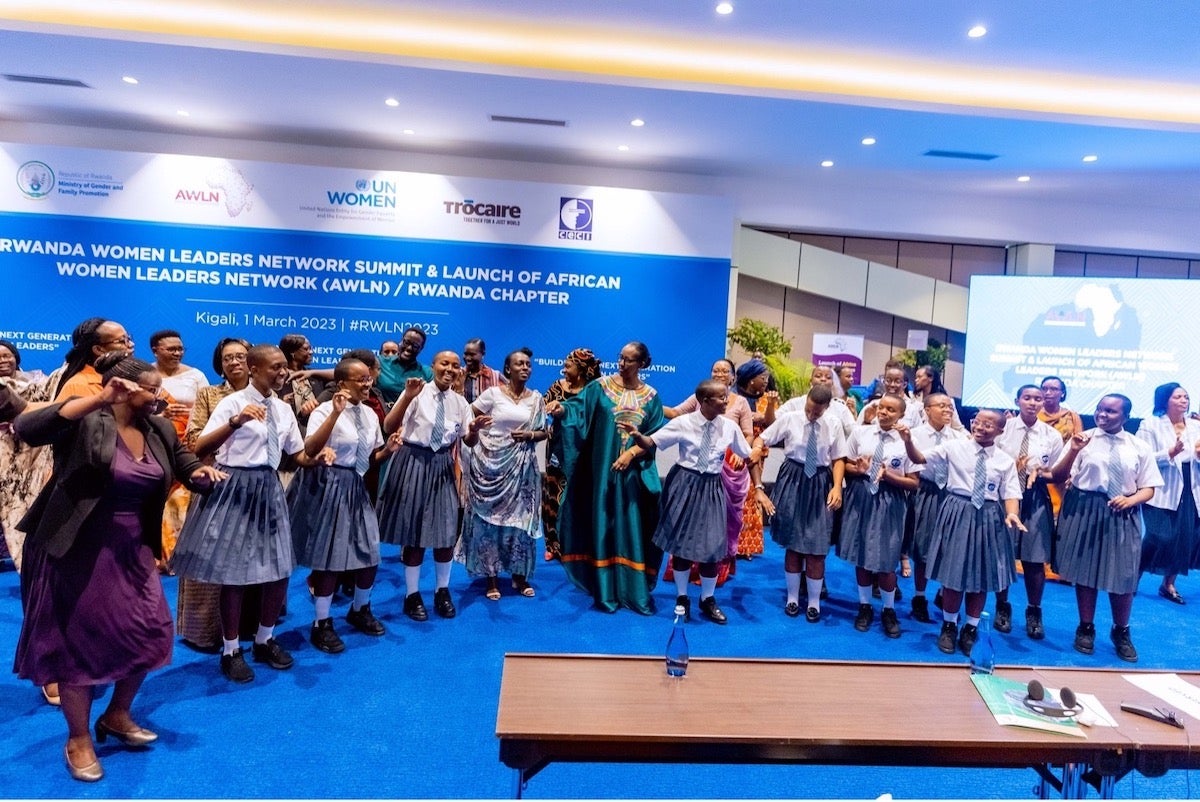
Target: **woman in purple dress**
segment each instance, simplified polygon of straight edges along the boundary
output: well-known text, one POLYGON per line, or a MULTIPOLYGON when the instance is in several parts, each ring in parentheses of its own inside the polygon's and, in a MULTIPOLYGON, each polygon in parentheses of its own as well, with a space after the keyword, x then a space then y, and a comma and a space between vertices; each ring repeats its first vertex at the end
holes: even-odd
POLYGON ((89 398, 74 397, 19 416, 14 427, 25 442, 54 446, 54 474, 20 525, 27 534, 22 588, 26 606, 13 670, 37 684, 59 683, 62 709, 69 729, 64 755, 70 775, 80 781, 96 781, 103 777, 89 729, 93 686, 115 683, 111 702, 93 726, 100 743, 110 736, 128 746, 146 746, 158 737, 132 720, 130 706, 147 673, 170 662, 173 637, 172 622, 155 561, 161 550, 161 519, 167 493, 176 477, 192 490, 205 491, 224 474, 203 464, 181 445, 170 421, 154 413, 162 408, 161 377, 150 364, 121 353, 102 356, 95 366, 102 375, 102 392, 89 398))

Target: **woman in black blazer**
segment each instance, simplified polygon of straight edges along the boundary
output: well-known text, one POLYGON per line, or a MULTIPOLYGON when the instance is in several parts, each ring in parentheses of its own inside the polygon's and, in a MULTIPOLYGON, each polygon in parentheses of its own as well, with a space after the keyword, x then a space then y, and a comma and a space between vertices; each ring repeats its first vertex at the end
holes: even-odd
POLYGON ((71 399, 21 414, 14 425, 22 440, 35 445, 53 444, 54 474, 19 526, 27 533, 22 589, 26 609, 13 666, 19 675, 40 685, 57 681, 69 732, 64 754, 68 771, 76 780, 95 781, 103 777, 89 729, 93 685, 115 683, 112 701, 94 725, 97 741, 111 736, 128 746, 146 746, 158 737, 132 721, 129 708, 148 671, 169 663, 173 638, 172 621, 154 561, 161 549, 161 520, 166 494, 176 477, 192 490, 204 491, 225 475, 205 465, 181 445, 170 422, 156 413, 161 407, 161 378, 152 365, 119 352, 102 357, 96 365, 104 380, 99 396, 71 399))

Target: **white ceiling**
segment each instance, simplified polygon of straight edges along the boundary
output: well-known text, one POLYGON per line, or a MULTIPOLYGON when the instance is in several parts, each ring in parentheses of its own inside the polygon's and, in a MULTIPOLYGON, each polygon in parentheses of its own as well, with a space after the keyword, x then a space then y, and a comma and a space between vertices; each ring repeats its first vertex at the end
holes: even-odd
POLYGON ((1200 256, 1200 11, 1192 0, 1029 2, 793 0, 736 0, 733 15, 714 14, 715 0, 612 0, 570 4, 554 0, 289 0, 30 0, 0 0, 0 73, 79 80, 88 88, 0 81, 0 138, 33 142, 51 126, 60 140, 105 141, 118 148, 132 134, 182 141, 196 137, 545 165, 609 174, 670 176, 672 187, 729 195, 744 222, 770 226, 1020 241, 1200 256), (565 120, 562 128, 491 122, 490 114, 565 120), (994 154, 987 162, 925 156, 932 149, 994 154), (979 22, 989 27, 987 36, 969 40, 966 30, 979 22))

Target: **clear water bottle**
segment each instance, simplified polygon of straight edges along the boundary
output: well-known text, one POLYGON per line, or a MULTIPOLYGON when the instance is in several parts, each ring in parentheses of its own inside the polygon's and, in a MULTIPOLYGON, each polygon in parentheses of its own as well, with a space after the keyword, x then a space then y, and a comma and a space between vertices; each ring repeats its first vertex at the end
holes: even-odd
POLYGON ((681 605, 677 605, 674 610, 675 618, 673 628, 666 647, 666 670, 668 675, 674 677, 681 677, 685 676, 689 659, 689 654, 684 625, 686 613, 685 608, 681 605))
POLYGON ((991 636, 992 628, 990 614, 984 610, 981 615, 978 627, 978 638, 970 653, 970 667, 972 674, 993 674, 995 666, 995 652, 991 636))

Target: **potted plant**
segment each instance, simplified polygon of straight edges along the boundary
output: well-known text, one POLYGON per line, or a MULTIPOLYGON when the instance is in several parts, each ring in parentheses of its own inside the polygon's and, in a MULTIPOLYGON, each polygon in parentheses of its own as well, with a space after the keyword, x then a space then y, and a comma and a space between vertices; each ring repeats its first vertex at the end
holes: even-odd
POLYGON ((741 318, 735 327, 727 331, 728 339, 750 354, 760 355, 772 373, 781 402, 806 393, 810 382, 813 364, 806 360, 792 360, 788 358, 792 349, 792 344, 779 327, 751 318, 741 318))

